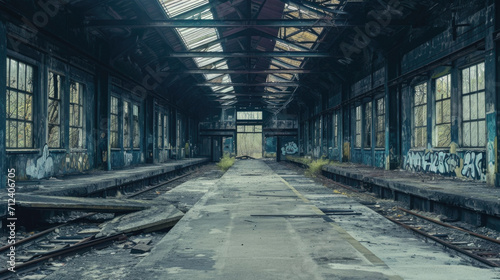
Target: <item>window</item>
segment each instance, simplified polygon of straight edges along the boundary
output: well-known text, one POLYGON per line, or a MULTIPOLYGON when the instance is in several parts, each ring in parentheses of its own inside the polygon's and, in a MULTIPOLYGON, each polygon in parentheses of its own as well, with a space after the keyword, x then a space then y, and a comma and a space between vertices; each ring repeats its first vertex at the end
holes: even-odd
POLYGON ((364 146, 365 148, 369 148, 371 147, 372 127, 372 102, 369 102, 365 104, 365 137, 364 146))
POLYGON ((333 147, 338 147, 338 142, 337 144, 338 138, 338 112, 337 112, 333 114, 333 147))
POLYGON ((47 143, 49 148, 61 148, 61 98, 63 92, 62 83, 62 76, 51 72, 49 72, 48 87, 48 139, 47 143))
POLYGON ((385 99, 383 98, 381 98, 377 100, 376 101, 376 146, 377 148, 381 148, 385 147, 385 99))
POLYGON ((163 118, 163 124, 164 138, 163 140, 164 144, 164 148, 168 148, 168 138, 167 134, 168 130, 168 122, 167 115, 164 115, 163 118))
POLYGON ((162 116, 159 112, 158 114, 157 117, 157 121, 158 139, 157 144, 160 149, 162 148, 163 138, 162 116))
POLYGON ((260 111, 243 111, 241 112, 237 112, 237 119, 240 120, 262 120, 262 112, 260 111))
POLYGON ((484 63, 481 63, 462 70, 462 145, 465 147, 484 147, 486 144, 485 109, 485 94, 484 63))
POLYGON ((112 96, 111 98, 110 119, 110 142, 111 148, 119 148, 118 127, 118 112, 119 114, 118 105, 118 98, 112 96))
POLYGON ((6 137, 6 148, 33 148, 33 67, 13 59, 7 57, 6 85, 7 89, 6 100, 6 126, 7 130, 6 137))
POLYGON ((130 121, 129 102, 125 101, 123 101, 123 147, 125 148, 129 148, 130 146, 130 139, 131 135, 130 130, 130 121))
POLYGON ((139 117, 139 106, 134 104, 133 107, 133 148, 140 148, 140 136, 139 117))
POLYGON ((72 80, 70 87, 70 122, 69 126, 70 132, 69 136, 70 148, 84 148, 85 145, 84 140, 85 137, 84 132, 84 125, 83 102, 83 84, 73 81, 72 80))
POLYGON ((427 83, 423 83, 414 87, 413 113, 413 143, 412 147, 425 147, 427 143, 427 83))
POLYGON ((435 80, 435 91, 436 89, 435 98, 435 132, 433 136, 434 140, 434 147, 449 147, 451 143, 451 75, 449 74, 435 80))
POLYGON ((242 133, 261 133, 262 131, 262 125, 240 125, 238 126, 237 127, 237 132, 242 133))
POLYGON ((356 148, 360 148, 361 146, 361 132, 362 128, 361 123, 361 105, 359 106, 357 106, 355 110, 355 146, 356 148))

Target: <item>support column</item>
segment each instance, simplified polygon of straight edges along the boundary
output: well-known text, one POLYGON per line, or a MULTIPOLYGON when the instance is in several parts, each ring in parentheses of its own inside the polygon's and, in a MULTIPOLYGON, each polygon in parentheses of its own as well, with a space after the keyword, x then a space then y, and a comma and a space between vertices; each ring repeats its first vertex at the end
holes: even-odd
POLYGON ((2 77, 0 84, 0 154, 3 156, 0 156, 0 189, 5 188, 6 186, 7 170, 9 167, 7 166, 6 147, 6 84, 5 80, 6 74, 6 52, 7 38, 6 29, 4 23, 0 20, 0 77, 2 77))
POLYGON ((99 131, 97 138, 98 138, 97 143, 96 167, 106 170, 111 170, 111 157, 110 134, 110 86, 110 80, 109 73, 104 70, 100 70, 97 74, 97 113, 96 117, 98 122, 97 126, 99 131))
POLYGON ((399 54, 396 55, 392 54, 386 58, 385 73, 385 83, 384 87, 385 91, 385 169, 389 170, 397 168, 400 166, 401 153, 400 138, 401 133, 400 129, 400 102, 399 98, 400 90, 400 85, 395 85, 389 86, 389 81, 397 77, 400 71, 399 67, 400 65, 399 54))
POLYGON ((487 9, 487 15, 485 24, 487 24, 492 18, 495 24, 489 27, 486 39, 485 70, 485 90, 486 112, 487 143, 486 152, 487 184, 493 186, 500 187, 500 178, 498 161, 500 157, 498 150, 498 135, 500 135, 500 116, 498 113, 500 106, 500 99, 498 96, 500 92, 500 41, 494 39, 495 34, 500 28, 500 20, 497 19, 500 15, 500 0, 495 0, 493 9, 487 9))
POLYGON ((145 135, 146 159, 146 163, 154 163, 155 148, 156 148, 154 135, 155 121, 154 98, 148 95, 144 101, 145 121, 145 127, 144 131, 145 135))

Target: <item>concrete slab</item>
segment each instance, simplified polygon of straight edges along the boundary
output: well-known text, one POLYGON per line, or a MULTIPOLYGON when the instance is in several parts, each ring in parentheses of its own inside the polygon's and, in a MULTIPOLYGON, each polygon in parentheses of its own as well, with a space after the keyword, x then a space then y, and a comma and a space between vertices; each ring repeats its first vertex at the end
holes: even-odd
POLYGON ((24 194, 16 194, 16 206, 25 208, 53 210, 89 211, 102 212, 110 212, 114 213, 119 212, 129 212, 147 209, 161 202, 159 201, 153 203, 141 200, 137 200, 129 199, 125 200, 115 199, 93 198, 77 197, 63 197, 47 196, 24 194))
POLYGON ((118 217, 105 224, 100 233, 97 234, 96 237, 102 237, 122 233, 127 233, 139 231, 158 230, 173 226, 177 222, 185 215, 172 205, 163 205, 161 206, 153 206, 148 209, 129 214, 118 217))
POLYGON ((263 161, 247 160, 237 162, 220 180, 216 187, 201 199, 142 261, 130 271, 126 279, 402 279, 368 250, 339 227, 334 227, 316 207, 299 196, 276 174, 263 161), (250 195, 260 192, 270 193, 278 190, 283 197, 250 195), (259 176, 240 176, 248 173, 259 174, 259 176))

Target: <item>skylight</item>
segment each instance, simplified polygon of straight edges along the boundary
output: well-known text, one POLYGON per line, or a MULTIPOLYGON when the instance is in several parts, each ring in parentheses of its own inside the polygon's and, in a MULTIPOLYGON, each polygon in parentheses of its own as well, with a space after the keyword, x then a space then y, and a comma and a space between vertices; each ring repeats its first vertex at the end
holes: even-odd
MULTIPOLYGON (((191 16, 183 17, 185 19, 199 19, 206 20, 213 19, 213 15, 210 10, 208 0, 159 0, 169 18, 174 18, 194 9, 206 6, 206 9, 201 12, 191 16)), ((192 50, 206 44, 220 39, 217 29, 213 28, 176 28, 176 30, 188 50, 192 50)), ((226 59, 222 59, 214 57, 197 57, 193 59, 198 68, 213 69, 228 69, 227 63, 226 59)), ((207 81, 214 81, 220 77, 220 84, 232 82, 230 76, 226 74, 203 74, 207 81)), ((224 52, 221 43, 216 43, 207 48, 203 51, 212 52, 224 52)), ((225 92, 230 92, 235 89, 231 86, 226 87, 222 86, 211 87, 212 91, 217 92, 222 92, 221 89, 225 92)))

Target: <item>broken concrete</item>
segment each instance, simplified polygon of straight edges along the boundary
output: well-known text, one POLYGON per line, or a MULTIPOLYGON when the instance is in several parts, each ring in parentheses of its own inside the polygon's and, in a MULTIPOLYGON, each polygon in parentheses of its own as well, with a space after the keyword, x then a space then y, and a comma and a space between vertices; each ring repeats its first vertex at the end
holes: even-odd
POLYGON ((172 205, 163 205, 161 206, 153 206, 148 209, 129 214, 118 217, 105 224, 100 233, 95 236, 100 237, 108 236, 120 233, 127 233, 141 231, 155 231, 171 227, 181 219, 184 215, 184 214, 172 205))

